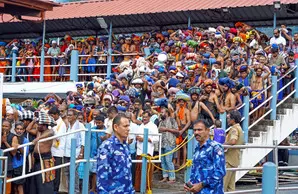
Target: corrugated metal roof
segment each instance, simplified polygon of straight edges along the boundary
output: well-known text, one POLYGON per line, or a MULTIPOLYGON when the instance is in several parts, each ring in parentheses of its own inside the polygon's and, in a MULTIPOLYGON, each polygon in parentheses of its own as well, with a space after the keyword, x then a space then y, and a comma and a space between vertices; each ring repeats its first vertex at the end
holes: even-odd
MULTIPOLYGON (((138 14, 159 13, 168 12, 185 11, 200 10, 215 9, 227 7, 232 8, 239 7, 262 6, 269 5, 273 5, 273 0, 206 0, 162 0, 115 0, 105 1, 102 0, 98 1, 92 1, 71 3, 63 4, 63 6, 54 8, 53 12, 46 12, 46 19, 63 19, 70 18, 89 17, 108 16, 123 15, 138 14)), ((281 0, 281 4, 296 4, 298 0, 281 0)))
MULTIPOLYGON (((273 5, 272 1, 265 0, 261 0, 256 3, 261 4, 270 4, 266 6, 252 6, 253 0, 247 0, 252 2, 246 5, 252 5, 247 7, 239 7, 229 8, 228 12, 223 12, 223 9, 201 9, 192 5, 193 9, 186 11, 178 11, 178 5, 172 7, 172 11, 164 12, 169 9, 166 5, 163 12, 149 13, 137 13, 146 10, 137 10, 138 7, 134 10, 122 7, 123 10, 127 9, 127 13, 131 12, 136 14, 132 14, 118 15, 125 12, 115 12, 111 15, 103 16, 113 9, 109 6, 105 6, 111 3, 128 2, 126 6, 131 2, 137 2, 134 0, 120 0, 113 2, 73 3, 67 4, 61 7, 55 8, 53 12, 49 12, 46 17, 49 18, 46 22, 46 35, 49 37, 63 37, 66 33, 72 36, 95 35, 106 34, 105 30, 101 29, 96 19, 98 16, 103 17, 108 25, 111 21, 113 24, 113 31, 115 34, 126 33, 145 32, 159 30, 187 28, 188 17, 190 16, 192 26, 205 28, 211 26, 216 27, 220 25, 229 26, 234 26, 234 23, 240 21, 245 22, 254 27, 273 26, 273 5), (97 8, 90 6, 94 4, 107 8, 106 12, 103 12, 103 8, 97 8), (51 14, 56 14, 58 19, 50 19, 51 14), (75 18, 69 17, 75 12, 77 13, 75 18), (65 13, 61 16, 62 7, 65 9, 65 13), (85 8, 85 16, 80 15, 85 8), (87 7, 89 4, 89 11, 86 11, 87 7), (78 9, 73 9, 74 5, 78 9), (95 15, 89 17, 88 14, 95 15), (192 10, 195 8, 199 10, 192 10)), ((0 24, 0 39, 23 38, 31 38, 37 35, 42 36, 42 23, 28 22, 10 22, 0 24)), ((277 26, 282 24, 289 25, 298 25, 298 2, 296 1, 294 6, 283 4, 281 10, 277 12, 277 26)), ((239 0, 231 3, 231 6, 239 5, 241 1, 239 0)), ((202 5, 208 2, 199 0, 191 0, 196 2, 200 1, 202 5)), ((156 6, 155 10, 150 10, 153 12, 161 8, 161 6, 156 6)), ((146 0, 153 4, 157 0, 146 0)), ((291 0, 287 1, 282 1, 282 3, 294 1, 291 0)), ((223 2, 228 2, 228 0, 223 0, 223 2)), ((174 2, 166 0, 165 2, 174 2)), ((190 1, 186 0, 186 4, 190 1)), ((148 3, 143 6, 148 6, 148 3)), ((214 2, 214 0, 209 1, 214 2)))

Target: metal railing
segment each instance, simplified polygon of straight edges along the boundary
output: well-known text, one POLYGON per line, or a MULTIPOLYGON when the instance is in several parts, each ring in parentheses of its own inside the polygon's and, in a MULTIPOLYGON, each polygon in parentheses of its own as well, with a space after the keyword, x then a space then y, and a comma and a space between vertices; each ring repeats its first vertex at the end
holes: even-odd
MULTIPOLYGON (((76 154, 75 150, 76 146, 76 141, 71 142, 71 161, 63 164, 46 169, 43 169, 36 172, 31 172, 26 174, 26 149, 24 149, 23 156, 23 171, 21 176, 15 177, 8 180, 4 179, 4 192, 5 190, 6 183, 9 183, 26 178, 34 176, 50 171, 70 166, 71 171, 70 174, 71 179, 70 182, 69 191, 71 194, 71 190, 75 183, 74 178, 72 181, 72 177, 75 177, 75 164, 80 163, 84 163, 84 178, 86 181, 89 177, 89 170, 90 162, 96 162, 96 160, 90 158, 91 137, 91 133, 105 132, 105 130, 99 130, 91 129, 91 124, 86 124, 87 129, 80 129, 62 134, 57 135, 42 139, 36 142, 37 144, 48 141, 78 133, 85 132, 84 153, 84 159, 75 159, 76 154)), ((158 136, 159 140, 158 139, 159 145, 159 151, 161 154, 161 138, 162 134, 159 133, 155 134, 151 134, 144 132, 146 133, 130 133, 130 135, 144 135, 144 142, 145 140, 145 136, 158 136)), ((11 151, 28 147, 35 144, 31 142, 28 143, 22 144, 15 148, 13 147, 3 150, 2 149, 3 153, 7 153, 11 151)), ((83 194, 88 194, 88 186, 83 182, 83 194)), ((142 160, 132 160, 133 163, 144 163, 144 159, 142 160)), ((160 155, 158 160, 153 160, 150 162, 157 163, 161 163, 161 159, 160 155)), ((149 145, 144 143, 143 145, 146 147, 149 145)), ((0 175, 0 179, 5 177, 1 176, 0 175)), ((148 153, 144 151, 144 155, 148 153)), ((7 159, 6 162, 6 167, 7 165, 7 159)), ((6 170, 4 172, 6 173, 6 170)), ((1 161, 1 156, 0 159, 1 161)), ((2 157, 5 158, 7 157, 2 157)))
MULTIPOLYGON (((115 63, 109 60, 105 63, 98 63, 97 59, 95 64, 81 64, 79 59, 83 57, 97 57, 95 58, 102 57, 108 57, 108 54, 88 55, 79 55, 78 50, 73 50, 71 54, 70 59, 67 64, 61 65, 57 64, 60 58, 65 58, 65 56, 44 56, 43 60, 44 59, 56 59, 56 64, 46 65, 41 63, 37 66, 30 67, 28 66, 17 66, 17 60, 22 60, 22 57, 17 57, 14 52, 12 57, 0 58, 0 62, 4 60, 8 62, 8 65, 4 67, 0 67, 0 69, 11 70, 3 77, 10 78, 10 82, 15 82, 17 78, 36 77, 35 79, 39 80, 39 81, 43 82, 43 77, 54 77, 56 80, 56 77, 68 77, 72 81, 78 81, 79 77, 86 76, 107 76, 110 72, 89 72, 79 71, 84 67, 95 67, 93 68, 106 67, 113 66, 117 66, 121 63, 115 63), (32 74, 21 72, 21 74, 18 74, 17 70, 26 70, 33 69, 36 68, 40 68, 40 74, 32 74), (44 74, 44 71, 41 70, 41 68, 47 68, 49 67, 52 69, 56 68, 55 72, 50 74, 44 74), (58 67, 62 67, 68 70, 70 73, 59 74, 58 67)), ((134 56, 141 56, 145 54, 139 53, 128 53, 126 54, 111 54, 111 57, 129 56, 133 57, 134 56)), ((43 61, 41 56, 35 56, 31 57, 26 57, 26 59, 35 59, 43 61)))
MULTIPOLYGON (((278 166, 279 163, 278 158, 278 150, 281 149, 297 149, 298 151, 298 146, 292 146, 264 145, 265 146, 259 145, 235 145, 231 146, 229 145, 225 145, 222 147, 229 149, 244 149, 248 148, 261 149, 273 149, 274 151, 274 160, 275 170, 276 168, 275 176, 268 176, 265 172, 265 175, 263 171, 263 178, 267 179, 262 184, 263 189, 254 189, 229 192, 224 192, 228 194, 245 193, 253 193, 262 191, 270 189, 274 189, 276 194, 278 194, 280 189, 281 190, 298 190, 298 186, 294 187, 279 187, 279 182, 278 175, 279 175, 278 171, 281 170, 298 169, 298 166, 278 166), (272 183, 272 179, 276 182, 275 183, 274 185, 270 184, 272 183), (268 181, 268 179, 271 179, 271 181, 268 181)), ((267 167, 265 166, 266 167, 261 166, 263 167, 246 167, 228 168, 225 170, 230 171, 237 171, 258 170, 262 170, 267 167)), ((264 194, 268 194, 265 191, 264 194)))

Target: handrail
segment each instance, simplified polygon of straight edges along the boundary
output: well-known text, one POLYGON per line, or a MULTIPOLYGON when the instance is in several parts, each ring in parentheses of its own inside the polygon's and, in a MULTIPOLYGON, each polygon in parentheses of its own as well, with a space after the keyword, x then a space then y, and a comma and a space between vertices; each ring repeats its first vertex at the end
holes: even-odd
MULTIPOLYGON (((51 140, 61 137, 69 135, 76 133, 83 132, 81 131, 86 131, 86 129, 80 129, 73 131, 64 133, 64 134, 57 135, 42 139, 38 141, 40 143, 51 140)), ((4 153, 8 152, 22 148, 25 148, 23 147, 34 145, 32 142, 28 142, 30 143, 27 143, 20 145, 16 148, 11 147, 11 148, 4 149, 3 151, 4 153)))
POLYGON ((296 78, 293 79, 288 83, 280 89, 277 91, 277 95, 278 94, 290 85, 295 81, 298 79, 296 78))
POLYGON ((278 107, 280 105, 290 97, 296 92, 296 89, 293 91, 281 101, 275 106, 278 107))
MULTIPOLYGON (((140 55, 144 55, 144 53, 124 53, 122 54, 111 54, 111 56, 131 56, 140 55)), ((79 55, 79 57, 88 57, 95 56, 93 57, 109 56, 108 54, 99 54, 95 55, 79 55)), ((55 56, 51 56, 47 55, 43 57, 45 58, 61 58, 66 56, 61 55, 55 56)), ((42 56, 38 55, 30 57, 27 56, 26 59, 33 59, 38 58, 38 59, 42 58, 42 56)), ((14 58, 12 57, 1 57, 0 60, 11 60, 14 58)), ((16 57, 16 59, 21 59, 24 57, 16 57)))
POLYGON ((284 78, 298 67, 296 66, 295 66, 289 70, 287 70, 289 71, 277 80, 278 81, 279 81, 284 78))
POLYGON ((255 99, 260 95, 265 92, 270 88, 272 87, 272 84, 270 85, 264 89, 256 95, 249 100, 249 102, 251 102, 255 99))
POLYGON ((273 96, 272 96, 267 99, 262 103, 255 108, 250 112, 249 111, 249 116, 255 112, 256 111, 263 106, 273 98, 273 96))

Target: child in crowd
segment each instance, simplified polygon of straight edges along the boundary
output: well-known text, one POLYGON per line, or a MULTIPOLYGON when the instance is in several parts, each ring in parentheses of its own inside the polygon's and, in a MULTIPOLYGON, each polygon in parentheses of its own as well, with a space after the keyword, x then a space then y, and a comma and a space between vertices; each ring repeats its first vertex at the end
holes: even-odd
MULTIPOLYGON (((18 149, 16 155, 15 154, 12 160, 13 170, 13 177, 18 177, 22 175, 23 166, 24 154, 25 149, 26 149, 26 158, 28 155, 29 151, 29 147, 25 147, 25 148, 18 149)), ((25 132, 24 125, 22 122, 18 122, 15 124, 15 128, 16 134, 19 144, 24 144, 29 142, 27 138, 25 138, 24 133, 25 132)), ((14 185, 13 183, 14 189, 14 193, 17 194, 24 194, 24 191, 23 186, 25 183, 26 179, 22 179, 20 180, 14 181, 14 185)))
MULTIPOLYGON (((105 118, 103 115, 99 115, 94 118, 95 126, 90 130, 104 130, 101 132, 95 132, 91 133, 91 150, 90 157, 91 159, 95 159, 97 156, 98 149, 102 142, 108 138, 108 136, 106 132, 103 132, 106 130, 104 126, 104 122, 105 118)), ((97 164, 98 163, 94 162, 90 164, 91 180, 92 180, 91 185, 90 194, 95 193, 96 191, 96 180, 97 164)))
POLYGON ((220 120, 215 120, 214 125, 215 123, 215 127, 212 132, 213 140, 221 144, 223 144, 225 141, 225 130, 221 128, 222 123, 221 122, 220 120))

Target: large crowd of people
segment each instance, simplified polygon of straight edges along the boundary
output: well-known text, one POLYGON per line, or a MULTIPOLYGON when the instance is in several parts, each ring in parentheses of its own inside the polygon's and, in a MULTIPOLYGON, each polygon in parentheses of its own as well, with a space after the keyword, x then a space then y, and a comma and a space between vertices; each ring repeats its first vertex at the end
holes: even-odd
MULTIPOLYGON (((113 118, 122 113, 129 119, 130 134, 127 140, 131 159, 140 159, 143 152, 143 136, 138 134, 144 132, 143 128, 148 128, 150 134, 163 133, 160 146, 158 136, 149 136, 148 154, 152 156, 169 152, 181 143, 196 120, 203 119, 207 127, 215 126, 212 136, 221 143, 224 143, 219 114, 236 110, 242 107, 243 96, 257 97, 251 102, 251 109, 258 107, 271 95, 269 91, 259 94, 270 84, 272 75, 282 76, 288 74, 279 83, 280 88, 295 78, 293 73, 286 74, 295 66, 295 61, 298 57, 298 33, 292 33, 290 28, 282 27, 274 30, 274 35, 271 39, 246 24, 238 22, 234 27, 222 27, 203 29, 191 27, 185 30, 169 31, 145 33, 141 35, 114 36, 111 51, 115 54, 128 54, 112 56, 112 61, 120 64, 113 68, 111 79, 107 80, 99 76, 81 76, 76 91, 69 91, 65 100, 53 93, 40 100, 27 100, 18 104, 11 103, 6 98, 4 102, 2 128, 2 149, 14 147, 27 142, 34 142, 35 146, 29 146, 27 153, 26 171, 30 172, 60 164, 70 161, 71 138, 75 137, 77 141, 76 157, 80 159, 89 154, 91 158, 99 160, 100 145, 114 134, 113 118), (90 153, 84 153, 85 138, 84 132, 58 138, 52 141, 38 143, 38 140, 55 135, 86 128, 85 123, 90 123, 92 128, 105 131, 98 133, 92 133, 90 153)), ((107 49, 107 39, 101 38, 77 39, 67 36, 58 43, 55 39, 45 46, 46 54, 53 57, 46 59, 46 64, 56 64, 56 67, 45 66, 45 74, 59 74, 55 76, 46 76, 45 81, 68 80, 64 75, 69 69, 63 65, 67 64, 72 50, 77 49, 81 55, 90 55, 81 57, 80 64, 90 64, 79 68, 82 73, 105 73, 105 67, 92 65, 106 62, 107 49)), ((14 51, 21 57, 18 62, 18 75, 32 74, 33 76, 19 76, 18 81, 35 81, 39 79, 39 59, 35 57, 41 53, 41 41, 37 42, 14 40, 9 43, 0 43, 0 57, 8 57, 14 51)), ((51 172, 14 182, 10 191, 17 193, 41 193, 40 185, 46 185, 48 191, 58 192, 62 184, 61 173, 69 181, 69 167, 51 172)), ((161 182, 174 183, 176 179, 173 170, 186 164, 186 145, 179 152, 162 157, 161 167, 170 172, 163 171, 161 182)), ((22 173, 23 149, 18 149, 5 154, 9 156, 8 179, 18 176, 22 173)), ((93 193, 106 185, 100 185, 100 178, 96 178, 96 173, 100 172, 104 174, 104 168, 97 167, 95 162, 90 169, 90 188, 93 193)), ((132 166, 133 183, 136 191, 140 190, 141 163, 137 163, 132 166)), ((81 164, 77 167, 75 192, 80 193, 81 164)), ((254 113, 251 120, 255 121, 263 115, 269 102, 254 113)), ((2 72, 9 74, 9 69, 4 68, 12 61, 1 59, 2 72)), ((293 91, 293 83, 283 92, 279 93, 279 99, 293 91)), ((151 168, 149 182, 152 181, 153 166, 151 168)))

